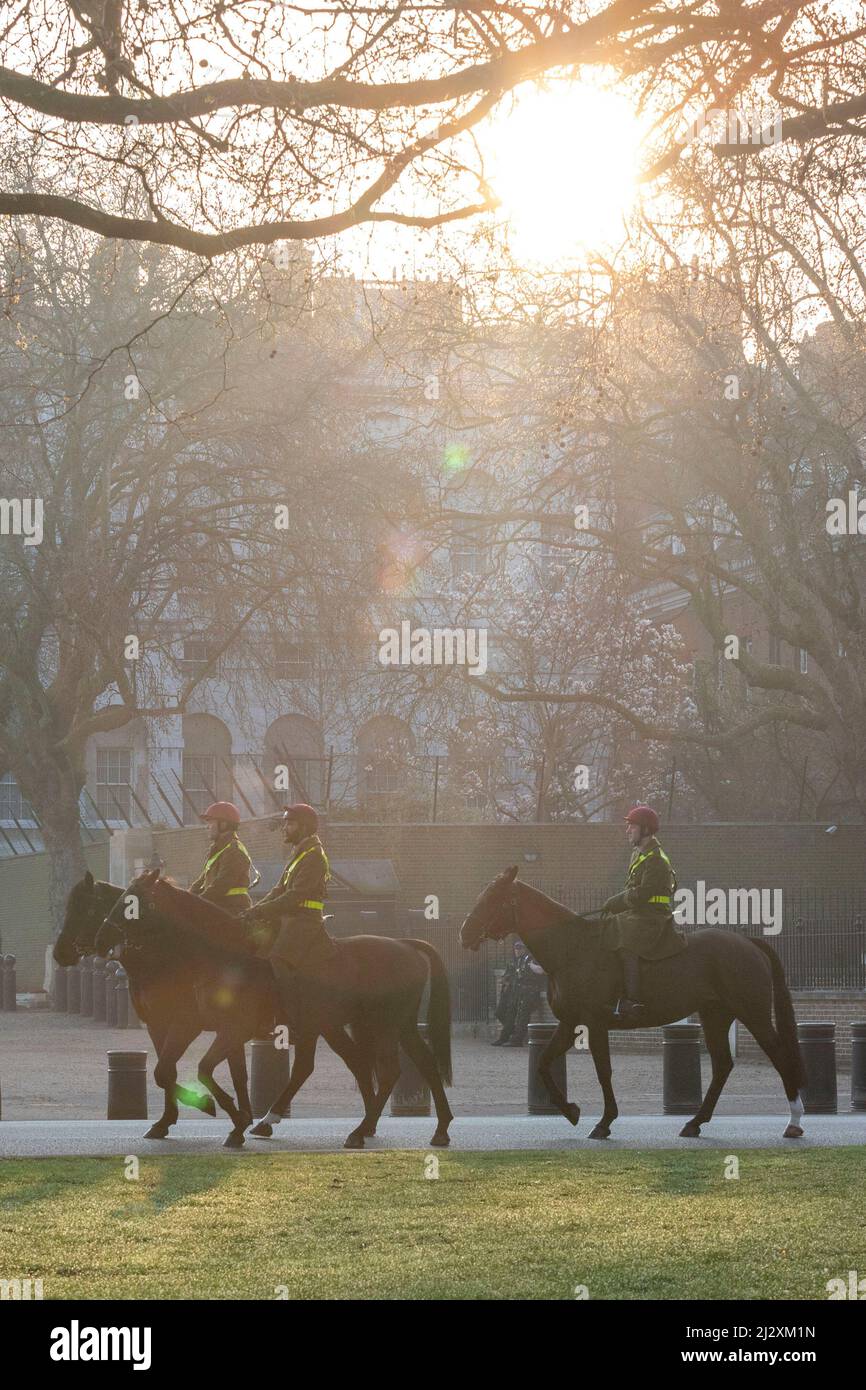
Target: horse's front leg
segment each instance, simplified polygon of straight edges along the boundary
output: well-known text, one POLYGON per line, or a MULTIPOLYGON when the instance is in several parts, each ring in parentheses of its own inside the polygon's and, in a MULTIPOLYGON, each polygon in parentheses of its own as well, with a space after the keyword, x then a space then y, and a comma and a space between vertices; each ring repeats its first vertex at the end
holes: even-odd
POLYGON ((538 1074, 545 1086, 552 1102, 572 1125, 577 1125, 580 1117, 580 1107, 575 1103, 569 1103, 565 1094, 561 1091, 554 1078, 551 1066, 552 1062, 566 1053, 573 1044, 575 1029, 574 1023, 561 1021, 551 1039, 542 1052, 538 1065, 538 1074))
MULTIPOLYGON (((178 1099, 184 1100, 183 1089, 177 1086, 177 1063, 197 1036, 200 1030, 197 1019, 189 1022, 171 1024, 161 1032, 158 1043, 153 1029, 151 1033, 158 1055, 154 1076, 155 1083, 164 1093, 164 1113, 146 1133, 145 1138, 166 1138, 170 1128, 178 1119, 178 1099)), ((216 1113, 211 1100, 211 1113, 216 1113)))
POLYGON ((599 1083, 603 1092, 604 1108, 602 1117, 590 1133, 590 1137, 596 1139, 607 1139, 610 1135, 610 1126, 619 1114, 612 1085, 612 1071, 608 1029, 600 1021, 596 1020, 589 1025, 589 1045, 599 1083))

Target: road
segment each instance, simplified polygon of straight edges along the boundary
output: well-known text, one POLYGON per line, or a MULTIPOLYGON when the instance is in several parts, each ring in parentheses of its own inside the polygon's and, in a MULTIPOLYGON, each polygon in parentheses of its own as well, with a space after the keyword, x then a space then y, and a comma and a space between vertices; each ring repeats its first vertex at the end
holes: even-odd
MULTIPOLYGON (((805 1138, 798 1140, 782 1139, 786 1118, 778 1114, 767 1116, 720 1116, 710 1123, 699 1140, 683 1140, 677 1136, 684 1119, 674 1116, 626 1116, 615 1123, 613 1139, 601 1143, 587 1138, 598 1115, 583 1115, 578 1129, 572 1129, 562 1117, 502 1116, 457 1117, 451 1126, 452 1150, 489 1152, 529 1150, 567 1151, 579 1148, 600 1151, 616 1149, 722 1149, 729 1152, 758 1148, 796 1149, 866 1144, 866 1114, 804 1117, 805 1138)), ((176 1136, 164 1141, 143 1139, 146 1121, 53 1120, 0 1122, 0 1158, 38 1158, 62 1156, 125 1156, 129 1154, 191 1154, 234 1153, 220 1148, 228 1129, 226 1120, 184 1115, 175 1129, 176 1136)), ((285 1120, 274 1138, 267 1140, 248 1138, 243 1153, 342 1151, 343 1140, 358 1119, 303 1117, 285 1120)), ((431 1118, 383 1118, 377 1136, 367 1143, 367 1151, 401 1150, 430 1151, 429 1142, 436 1122, 431 1118)))

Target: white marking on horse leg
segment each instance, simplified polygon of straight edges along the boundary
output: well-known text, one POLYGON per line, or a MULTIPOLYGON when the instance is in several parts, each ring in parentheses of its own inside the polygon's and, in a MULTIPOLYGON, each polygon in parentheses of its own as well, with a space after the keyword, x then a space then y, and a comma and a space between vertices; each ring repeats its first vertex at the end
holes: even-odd
POLYGON ((800 1127, 804 1111, 804 1101, 801 1093, 799 1093, 794 1101, 789 1102, 790 1110, 791 1124, 800 1127))
POLYGON ((262 1123, 266 1123, 276 1127, 284 1117, 279 1113, 271 1109, 263 1118, 262 1123))

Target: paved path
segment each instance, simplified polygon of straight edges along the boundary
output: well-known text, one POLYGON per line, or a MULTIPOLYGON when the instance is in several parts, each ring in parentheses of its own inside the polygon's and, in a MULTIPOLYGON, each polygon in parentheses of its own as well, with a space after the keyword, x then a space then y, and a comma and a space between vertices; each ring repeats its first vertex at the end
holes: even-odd
MULTIPOLYGON (((587 1137, 598 1115, 584 1115, 575 1131, 560 1117, 500 1116, 458 1117, 450 1128, 454 1151, 574 1150, 651 1149, 695 1150, 718 1147, 728 1152, 751 1148, 794 1149, 866 1144, 866 1114, 805 1117, 806 1136, 800 1140, 783 1140, 786 1117, 777 1114, 769 1116, 723 1116, 710 1123, 699 1140, 682 1140, 677 1133, 684 1120, 674 1116, 630 1116, 619 1119, 614 1128, 615 1138, 600 1144, 587 1137)), ((175 1130, 177 1137, 164 1141, 142 1139, 147 1122, 61 1120, 0 1122, 0 1157, 123 1156, 130 1154, 211 1154, 220 1152, 227 1129, 226 1121, 184 1116, 175 1130)), ((303 1117, 284 1121, 273 1140, 246 1139, 245 1153, 342 1151, 343 1140, 357 1119, 303 1117)), ((435 1120, 423 1118, 384 1118, 375 1139, 367 1142, 367 1151, 400 1150, 428 1151, 435 1120)))

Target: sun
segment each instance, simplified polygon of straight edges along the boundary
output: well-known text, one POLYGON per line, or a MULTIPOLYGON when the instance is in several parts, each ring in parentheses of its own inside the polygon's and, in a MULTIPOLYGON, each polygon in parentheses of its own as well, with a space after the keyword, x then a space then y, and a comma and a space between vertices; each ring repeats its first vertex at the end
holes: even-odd
POLYGON ((582 79, 555 82, 544 91, 528 84, 517 91, 512 111, 491 121, 479 138, 492 190, 499 197, 511 229, 512 248, 520 257, 546 265, 583 257, 589 252, 607 249, 623 240, 624 220, 636 203, 641 140, 645 127, 622 92, 582 79))

